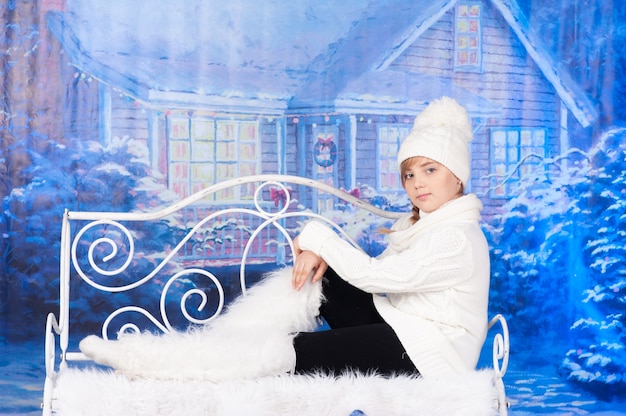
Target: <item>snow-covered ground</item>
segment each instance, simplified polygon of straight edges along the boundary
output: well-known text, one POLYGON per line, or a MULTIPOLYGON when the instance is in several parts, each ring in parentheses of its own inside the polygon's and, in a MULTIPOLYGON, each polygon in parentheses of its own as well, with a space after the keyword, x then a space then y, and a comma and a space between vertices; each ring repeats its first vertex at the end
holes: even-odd
MULTIPOLYGON (((626 416, 626 401, 618 403, 608 403, 600 401, 583 392, 578 391, 555 374, 550 374, 551 369, 520 369, 512 362, 505 378, 507 394, 511 404, 509 414, 513 416, 523 416, 539 414, 546 415, 561 415, 626 416)), ((45 372, 43 358, 43 344, 36 342, 27 342, 19 344, 8 344, 0 341, 0 415, 33 415, 42 413, 40 409, 45 372)))
POLYGON ((43 343, 35 342, 28 342, 17 344, 6 343, 0 338, 0 415, 30 415, 41 414, 41 405, 43 393, 43 382, 45 377, 44 354, 43 343))
POLYGON ((509 414, 516 416, 522 416, 539 414, 546 415, 597 415, 610 416, 626 415, 626 401, 609 403, 601 401, 584 392, 578 390, 568 383, 564 381, 555 374, 550 374, 551 368, 524 371, 511 368, 505 377, 505 382, 507 393, 511 406, 509 414))

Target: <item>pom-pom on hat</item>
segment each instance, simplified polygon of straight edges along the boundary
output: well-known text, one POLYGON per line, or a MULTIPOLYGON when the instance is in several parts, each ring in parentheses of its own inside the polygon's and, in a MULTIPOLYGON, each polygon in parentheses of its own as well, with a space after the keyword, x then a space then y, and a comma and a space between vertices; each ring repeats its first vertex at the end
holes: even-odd
POLYGON ((412 129, 401 145, 398 155, 398 166, 408 158, 421 156, 431 159, 447 167, 465 186, 470 179, 470 157, 469 144, 473 137, 472 129, 469 117, 465 109, 453 99, 448 97, 443 97, 430 103, 416 118, 412 129))

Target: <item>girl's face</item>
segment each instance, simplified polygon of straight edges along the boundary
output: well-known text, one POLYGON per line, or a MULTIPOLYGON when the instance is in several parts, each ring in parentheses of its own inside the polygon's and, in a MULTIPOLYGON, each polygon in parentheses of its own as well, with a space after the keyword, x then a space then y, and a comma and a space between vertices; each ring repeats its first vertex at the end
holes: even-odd
POLYGON ((412 203, 415 206, 422 212, 429 213, 434 211, 446 203, 458 197, 462 194, 462 185, 459 179, 447 168, 439 163, 424 157, 415 157, 406 161, 403 165, 402 180, 404 188, 412 203))

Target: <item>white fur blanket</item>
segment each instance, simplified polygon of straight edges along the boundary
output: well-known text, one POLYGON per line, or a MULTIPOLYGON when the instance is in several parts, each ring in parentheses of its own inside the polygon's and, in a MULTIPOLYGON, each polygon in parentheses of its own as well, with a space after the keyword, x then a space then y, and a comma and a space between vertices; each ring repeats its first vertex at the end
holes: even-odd
POLYGON ((124 415, 239 416, 292 415, 385 416, 404 415, 487 416, 497 414, 497 391, 493 384, 493 370, 480 370, 451 378, 431 379, 418 379, 404 376, 386 379, 382 377, 347 375, 336 379, 323 376, 278 376, 249 380, 219 382, 130 379, 110 371, 65 369, 59 376, 53 407, 56 413, 63 416, 86 415, 124 415))
POLYGON ((185 415, 239 416, 288 415, 392 416, 397 415, 476 415, 483 416, 496 414, 498 394, 494 384, 493 371, 477 371, 436 379, 424 379, 406 376, 389 378, 373 375, 345 375, 341 377, 288 375, 296 363, 291 339, 296 331, 314 329, 321 296, 320 284, 308 285, 297 294, 291 287, 291 271, 287 269, 271 275, 250 289, 248 296, 240 298, 231 305, 224 314, 200 330, 158 336, 150 334, 129 335, 113 342, 90 336, 81 342, 81 350, 98 363, 112 367, 118 371, 62 369, 56 383, 53 407, 56 413, 64 416, 81 415, 185 415))

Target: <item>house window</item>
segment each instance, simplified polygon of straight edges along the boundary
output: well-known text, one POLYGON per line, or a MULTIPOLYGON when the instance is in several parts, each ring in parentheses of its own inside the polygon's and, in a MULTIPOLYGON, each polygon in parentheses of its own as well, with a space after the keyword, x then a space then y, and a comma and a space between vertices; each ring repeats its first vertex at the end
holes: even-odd
POLYGON ((402 140, 410 133, 410 126, 386 125, 383 124, 378 127, 378 167, 377 165, 378 190, 385 192, 396 192, 403 190, 397 161, 398 153, 402 140))
POLYGON ((540 167, 546 155, 546 130, 541 128, 492 128, 491 133, 491 141, 490 162, 492 178, 491 197, 511 197, 518 179, 540 167))
POLYGON ((454 51, 454 67, 456 71, 473 72, 480 72, 482 64, 481 7, 480 3, 461 3, 456 6, 455 20, 454 51))
MULTIPOLYGON (((227 120, 180 113, 182 114, 169 116, 167 133, 169 149, 168 158, 170 187, 179 197, 184 198, 212 184, 228 179, 257 174, 259 157, 258 122, 247 120, 227 120)), ((231 200, 252 199, 255 188, 251 185, 220 191, 213 196, 217 200, 231 200)))

